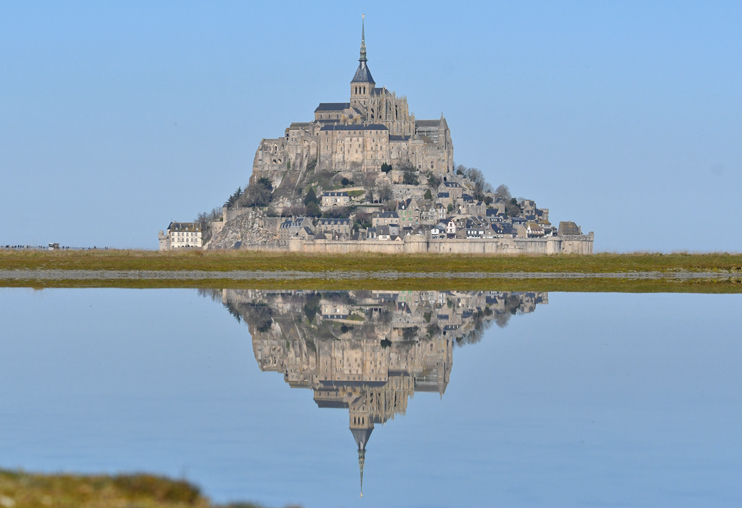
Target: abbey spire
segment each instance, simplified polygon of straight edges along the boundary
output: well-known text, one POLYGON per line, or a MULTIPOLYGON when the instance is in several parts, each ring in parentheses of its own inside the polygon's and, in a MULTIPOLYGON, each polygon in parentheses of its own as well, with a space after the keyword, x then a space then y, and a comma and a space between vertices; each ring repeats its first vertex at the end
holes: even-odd
POLYGON ((362 38, 360 50, 359 65, 351 82, 351 106, 360 106, 362 110, 367 106, 373 90, 376 86, 367 64, 367 57, 365 39, 365 13, 362 19, 362 38))
POLYGON ((366 62, 367 60, 366 52, 365 37, 365 14, 363 14, 362 17, 362 38, 361 45, 359 62, 366 62))

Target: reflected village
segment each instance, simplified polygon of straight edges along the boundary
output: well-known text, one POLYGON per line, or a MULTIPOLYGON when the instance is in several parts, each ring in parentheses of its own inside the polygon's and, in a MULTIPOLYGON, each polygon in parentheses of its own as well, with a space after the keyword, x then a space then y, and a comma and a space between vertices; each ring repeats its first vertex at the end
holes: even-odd
POLYGON ((451 375, 454 347, 479 342, 492 323, 504 328, 512 316, 533 312, 538 304, 548 304, 548 293, 425 291, 326 291, 199 290, 200 294, 221 302, 236 319, 248 325, 256 361, 261 371, 280 372, 291 388, 310 388, 318 408, 348 409, 349 427, 357 446, 361 493, 363 497, 363 473, 367 445, 375 424, 383 424, 397 415, 406 414, 408 399, 417 392, 445 393, 451 375))

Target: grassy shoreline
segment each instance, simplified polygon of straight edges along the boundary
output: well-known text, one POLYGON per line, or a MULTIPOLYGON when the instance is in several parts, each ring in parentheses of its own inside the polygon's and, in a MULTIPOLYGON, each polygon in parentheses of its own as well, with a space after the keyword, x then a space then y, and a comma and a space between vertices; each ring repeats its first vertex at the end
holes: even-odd
POLYGON ((236 503, 224 505, 216 505, 203 495, 198 487, 184 480, 175 480, 160 476, 145 474, 101 475, 85 475, 64 473, 52 474, 37 474, 20 471, 0 470, 0 506, 12 508, 34 508, 50 506, 60 508, 118 508, 122 507, 153 508, 262 508, 254 503, 236 503))
POLYGON ((294 271, 317 272, 337 270, 367 272, 395 271, 402 272, 446 272, 450 273, 471 272, 497 273, 508 272, 548 273, 561 272, 581 273, 680 272, 707 272, 742 273, 742 254, 718 253, 697 254, 681 253, 662 254, 656 253, 638 253, 622 254, 604 253, 587 256, 573 255, 529 255, 505 256, 423 254, 419 255, 390 255, 374 254, 352 255, 329 255, 290 253, 266 253, 243 251, 190 251, 161 253, 154 251, 127 250, 67 251, 16 251, 0 250, 0 270, 127 270, 202 271, 216 272, 227 271, 294 271))
POLYGON ((434 291, 516 291, 575 292, 598 293, 606 292, 625 293, 693 293, 716 294, 742 294, 742 277, 726 280, 709 280, 705 279, 686 281, 664 279, 648 280, 613 279, 591 279, 585 280, 551 279, 508 280, 487 278, 481 279, 407 279, 397 280, 381 279, 347 280, 310 279, 292 280, 259 279, 251 280, 213 279, 204 281, 180 280, 141 280, 131 279, 83 280, 50 280, 44 281, 22 280, 0 281, 0 288, 26 288, 36 290, 63 288, 176 289, 227 289, 344 290, 434 291))

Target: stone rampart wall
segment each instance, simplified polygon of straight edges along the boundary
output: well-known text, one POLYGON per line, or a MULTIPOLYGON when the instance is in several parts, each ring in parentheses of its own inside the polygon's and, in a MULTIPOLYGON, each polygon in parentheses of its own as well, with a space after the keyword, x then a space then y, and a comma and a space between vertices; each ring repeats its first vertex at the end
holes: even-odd
POLYGON ((522 254, 550 254, 567 253, 588 255, 593 253, 593 233, 588 235, 564 237, 553 237, 545 239, 492 239, 486 240, 446 239, 442 240, 410 239, 403 242, 370 240, 366 241, 302 240, 298 239, 289 240, 287 246, 274 243, 242 245, 243 249, 258 251, 282 251, 329 254, 375 253, 390 254, 418 254, 422 253, 457 254, 511 255, 522 254))

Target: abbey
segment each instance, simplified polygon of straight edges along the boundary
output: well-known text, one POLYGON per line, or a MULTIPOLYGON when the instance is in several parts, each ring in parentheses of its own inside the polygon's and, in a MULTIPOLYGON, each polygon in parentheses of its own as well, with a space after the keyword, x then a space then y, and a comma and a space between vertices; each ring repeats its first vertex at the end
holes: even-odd
POLYGON ((359 64, 350 84, 350 102, 319 103, 312 122, 293 123, 285 130, 284 138, 262 139, 254 159, 252 181, 267 176, 277 188, 288 171, 301 172, 307 168, 325 171, 380 172, 384 163, 399 169, 406 168, 443 174, 453 172, 453 147, 450 130, 444 117, 436 120, 417 120, 409 111, 406 97, 397 95, 384 87, 377 87, 368 66, 365 41, 365 29, 363 25, 359 64))

